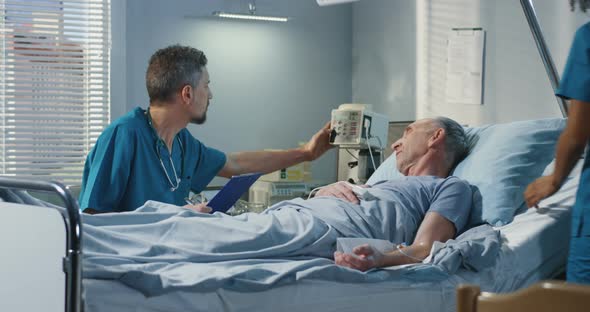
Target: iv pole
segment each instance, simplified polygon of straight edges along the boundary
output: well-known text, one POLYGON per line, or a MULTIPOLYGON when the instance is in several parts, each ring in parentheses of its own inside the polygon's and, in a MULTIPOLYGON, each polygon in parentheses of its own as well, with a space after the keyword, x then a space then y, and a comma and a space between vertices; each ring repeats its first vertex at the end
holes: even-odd
MULTIPOLYGON (((531 0, 520 0, 521 4, 535 42, 550 81, 554 92, 559 88, 559 75, 556 69, 552 58, 548 49, 538 22, 538 20, 531 0)), ((556 96, 559 107, 563 117, 567 117, 568 113, 566 102, 563 98, 556 96)))

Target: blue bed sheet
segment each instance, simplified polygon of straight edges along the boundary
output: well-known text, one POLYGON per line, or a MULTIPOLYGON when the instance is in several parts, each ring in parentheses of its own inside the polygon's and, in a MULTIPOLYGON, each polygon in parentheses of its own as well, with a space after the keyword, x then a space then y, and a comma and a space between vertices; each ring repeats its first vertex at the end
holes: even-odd
MULTIPOLYGON (((341 202, 334 202, 339 208, 339 219, 348 216, 356 221, 345 220, 333 227, 311 214, 306 201, 287 201, 262 214, 246 214, 234 217, 219 213, 209 215, 157 202, 148 202, 135 212, 97 215, 84 215, 84 262, 83 273, 85 278, 118 280, 148 296, 160 295, 171 291, 184 290, 203 292, 224 288, 240 291, 258 291, 304 279, 320 279, 350 283, 380 282, 394 279, 425 280, 435 281, 444 279, 455 272, 448 270, 460 267, 474 268, 478 265, 465 265, 465 261, 476 262, 493 260, 499 248, 499 236, 489 227, 490 235, 475 244, 485 243, 487 252, 462 258, 460 253, 452 252, 447 256, 437 257, 434 262, 406 267, 363 272, 336 266, 331 258, 338 237, 360 237, 373 234, 363 229, 363 221, 359 217, 359 205, 345 205, 341 202), (460 265, 445 264, 445 261, 459 261, 460 265)), ((323 199, 322 204, 327 211, 337 207, 325 207, 330 202, 323 199)), ((465 244, 460 247, 474 250, 470 244, 465 244)), ((400 241, 395 237, 387 237, 391 241, 400 241)), ((438 250, 446 250, 444 246, 438 250)))

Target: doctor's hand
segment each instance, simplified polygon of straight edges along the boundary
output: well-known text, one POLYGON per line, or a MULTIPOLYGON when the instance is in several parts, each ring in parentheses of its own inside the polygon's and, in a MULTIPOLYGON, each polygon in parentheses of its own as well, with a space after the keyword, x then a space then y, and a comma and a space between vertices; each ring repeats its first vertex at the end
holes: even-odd
POLYGON ((559 190, 560 186, 555 183, 553 175, 544 176, 537 179, 530 184, 529 184, 524 193, 524 197, 528 208, 534 207, 538 209, 538 203, 543 199, 550 196, 559 190))
POLYGON ((328 122, 323 128, 313 135, 309 142, 304 145, 303 149, 306 154, 306 161, 312 161, 323 155, 326 151, 330 149, 334 146, 329 143, 330 133, 330 122, 328 122))
POLYGON ((340 198, 344 200, 355 204, 359 204, 360 202, 356 195, 354 193, 350 184, 341 180, 340 182, 334 183, 321 188, 316 194, 315 196, 330 196, 340 198))
POLYGON ((184 208, 191 209, 201 213, 210 213, 212 210, 212 208, 207 206, 207 202, 202 202, 204 203, 192 204, 188 204, 182 207, 184 208))
POLYGON ((355 269, 362 271, 366 271, 373 268, 377 268, 383 266, 385 255, 367 244, 365 244, 356 247, 352 250, 353 254, 346 254, 338 251, 334 253, 334 260, 337 265, 343 266, 355 269))

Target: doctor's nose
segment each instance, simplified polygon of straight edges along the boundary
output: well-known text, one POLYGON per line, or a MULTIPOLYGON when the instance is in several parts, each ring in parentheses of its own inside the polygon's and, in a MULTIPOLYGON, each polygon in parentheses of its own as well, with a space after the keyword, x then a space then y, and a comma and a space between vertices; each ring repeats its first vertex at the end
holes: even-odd
POLYGON ((209 90, 209 92, 208 99, 211 100, 213 98, 213 94, 211 90, 209 90))

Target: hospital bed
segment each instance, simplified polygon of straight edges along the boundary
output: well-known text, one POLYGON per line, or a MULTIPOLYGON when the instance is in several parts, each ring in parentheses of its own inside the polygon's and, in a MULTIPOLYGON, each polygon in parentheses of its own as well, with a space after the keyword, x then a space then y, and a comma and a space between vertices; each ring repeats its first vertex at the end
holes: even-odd
MULTIPOLYGON (((207 291, 174 290, 155 296, 146 296, 141 292, 117 280, 79 278, 80 267, 73 267, 74 259, 80 256, 81 230, 80 217, 77 206, 67 190, 58 184, 19 181, 5 178, 0 179, 0 187, 55 191, 63 198, 68 208, 59 210, 27 204, 0 204, 1 235, 0 243, 8 258, 3 256, 0 264, 5 272, 11 272, 1 287, 11 292, 2 292, 1 311, 63 311, 66 306, 72 312, 82 299, 84 311, 94 312, 139 311, 266 311, 274 310, 295 311, 352 311, 385 309, 397 311, 454 311, 456 307, 455 290, 459 284, 478 284, 486 292, 511 292, 561 273, 565 267, 570 216, 569 209, 573 204, 581 168, 580 162, 559 192, 542 202, 539 210, 529 210, 516 216, 511 223, 493 227, 501 232, 502 244, 492 266, 476 272, 463 267, 445 279, 417 280, 402 275, 409 266, 386 268, 393 276, 384 282, 346 282, 324 278, 299 279, 260 291, 241 291, 223 288, 207 291), (75 282, 82 280, 82 294, 77 294, 81 285, 75 282), (35 227, 27 227, 32 222, 35 227)), ((507 130, 497 125, 513 138, 505 144, 522 144, 513 129, 525 129, 522 123, 511 123, 507 130)), ((489 151, 476 149, 485 147, 486 133, 480 133, 473 154, 488 155, 489 151)), ((548 140, 531 137, 530 144, 547 144, 548 140)), ((541 121, 541 123, 557 127, 563 120, 541 121)), ((503 149, 497 138, 491 137, 493 149, 503 149)), ((556 128, 551 131, 554 144, 559 132, 556 128)), ((528 128, 539 128, 539 122, 531 122, 528 128)), ((530 149, 539 152, 542 148, 530 145, 530 149)), ((469 158, 461 165, 468 170, 469 158)), ((545 173, 552 171, 551 164, 545 169, 545 173)), ((489 126, 478 130, 490 130, 489 126)))

